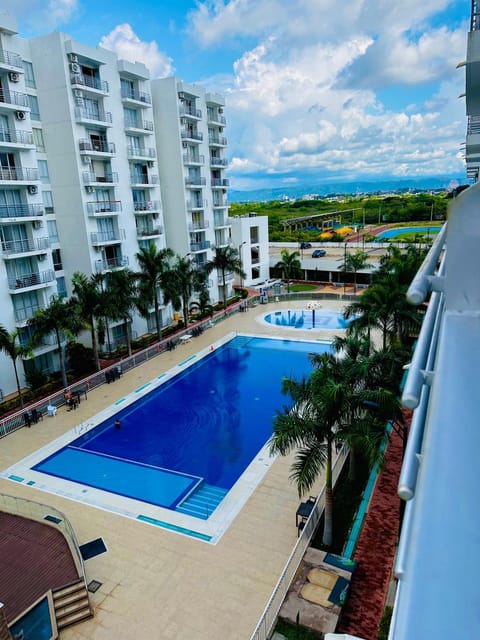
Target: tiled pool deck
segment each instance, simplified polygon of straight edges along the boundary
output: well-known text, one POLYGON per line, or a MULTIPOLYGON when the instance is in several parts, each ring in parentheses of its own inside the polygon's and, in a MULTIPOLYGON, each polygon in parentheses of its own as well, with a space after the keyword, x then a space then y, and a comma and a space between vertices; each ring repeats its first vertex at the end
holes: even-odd
MULTIPOLYGON (((97 579, 103 585, 90 597, 96 613, 94 618, 62 631, 62 639, 121 640, 142 637, 182 640, 249 639, 296 541, 295 512, 299 501, 295 488, 289 483, 289 459, 279 458, 274 461, 256 489, 216 545, 206 544, 200 540, 141 521, 131 519, 57 495, 48 494, 25 485, 0 478, 0 492, 52 505, 63 512, 73 525, 80 544, 101 536, 107 544, 108 552, 86 561, 87 580, 97 579)), ((120 380, 92 391, 76 411, 68 412, 62 407, 55 418, 47 418, 30 429, 24 428, 0 440, 0 469, 6 469, 81 423, 86 423, 90 417, 232 331, 312 340, 333 337, 336 332, 284 331, 279 327, 267 327, 257 322, 256 316, 274 308, 302 308, 303 304, 299 302, 262 305, 227 319, 201 336, 126 373, 120 380)), ((325 301, 325 308, 341 308, 338 302, 325 301)), ((322 479, 311 493, 319 492, 322 479)))

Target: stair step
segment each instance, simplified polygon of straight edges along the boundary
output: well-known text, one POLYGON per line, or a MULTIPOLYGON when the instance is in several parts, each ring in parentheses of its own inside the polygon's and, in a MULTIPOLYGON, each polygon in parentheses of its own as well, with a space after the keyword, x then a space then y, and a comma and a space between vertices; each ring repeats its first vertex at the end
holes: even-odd
POLYGON ((198 489, 191 494, 180 504, 176 507, 176 511, 199 518, 206 520, 213 512, 227 494, 227 490, 207 484, 202 484, 198 489))
POLYGON ((78 611, 74 613, 69 616, 65 617, 60 620, 57 620, 57 628, 60 630, 89 618, 93 615, 89 607, 88 609, 83 609, 78 611))
POLYGON ((77 607, 84 606, 85 602, 89 605, 89 600, 87 595, 85 593, 81 593, 75 598, 71 598, 67 600, 63 600, 59 602, 54 602, 55 615, 62 615, 64 610, 73 610, 77 607))
POLYGON ((77 581, 64 587, 62 587, 53 591, 53 600, 58 597, 60 598, 70 593, 75 592, 85 587, 84 583, 81 579, 77 581))
POLYGON ((59 608, 55 608, 55 614, 57 621, 71 614, 86 608, 90 609, 90 604, 88 599, 85 595, 82 599, 70 604, 59 608))

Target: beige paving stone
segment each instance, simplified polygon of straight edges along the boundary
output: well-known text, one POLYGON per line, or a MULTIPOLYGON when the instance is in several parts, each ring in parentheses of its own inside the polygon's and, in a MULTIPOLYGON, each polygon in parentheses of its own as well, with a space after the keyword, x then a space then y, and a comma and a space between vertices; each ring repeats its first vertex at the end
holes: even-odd
MULTIPOLYGON (((212 545, 30 487, 0 479, 0 491, 51 505, 64 513, 72 524, 80 544, 102 535, 109 551, 86 562, 87 580, 96 579, 103 583, 98 592, 90 596, 96 613, 92 619, 62 631, 62 640, 129 640, 142 637, 171 640, 248 640, 264 608, 296 540, 295 513, 299 500, 296 490, 289 481, 289 460, 278 458, 218 543, 212 545)), ((231 331, 245 332, 258 335, 277 335, 290 339, 332 337, 333 332, 287 331, 258 324, 255 316, 277 308, 302 308, 302 302, 263 305, 227 319, 201 336, 124 374, 120 380, 91 392, 76 411, 60 409, 56 418, 47 418, 31 429, 24 428, 0 441, 0 468, 7 468, 159 374, 169 369, 231 331)), ((340 308, 339 302, 324 301, 324 308, 340 308)), ((323 481, 321 477, 311 494, 319 492, 323 481)))

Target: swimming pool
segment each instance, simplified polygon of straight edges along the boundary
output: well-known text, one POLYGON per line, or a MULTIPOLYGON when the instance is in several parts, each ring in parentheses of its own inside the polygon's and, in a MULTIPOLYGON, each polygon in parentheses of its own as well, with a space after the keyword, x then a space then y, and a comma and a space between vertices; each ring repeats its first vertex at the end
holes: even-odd
POLYGON ((323 309, 304 309, 280 310, 264 314, 261 319, 269 324, 287 328, 307 330, 325 329, 330 330, 345 330, 352 319, 346 320, 341 312, 321 308, 323 309))
POLYGON ((435 225, 437 226, 410 227, 405 227, 389 229, 382 232, 376 235, 375 239, 379 240, 380 239, 392 238, 406 233, 417 233, 422 234, 429 233, 433 235, 437 233, 441 230, 441 226, 435 225))
MULTIPOLYGON (((223 511, 221 527, 226 528, 225 510, 231 520, 255 488, 254 479, 258 482, 271 464, 265 446, 271 434, 273 416, 289 399, 280 393, 283 376, 302 376, 311 369, 308 354, 325 352, 331 348, 328 342, 294 341, 242 335, 220 342, 181 363, 173 370, 144 385, 99 414, 91 423, 58 440, 5 472, 6 477, 98 506, 109 508, 154 524, 204 538, 205 529, 192 521, 214 521, 217 511, 223 511), (121 429, 115 429, 114 420, 119 418, 121 429), (118 497, 125 499, 119 508, 118 497), (167 509, 174 519, 165 515, 167 509)), ((219 529, 209 527, 206 537, 218 539, 219 529)))

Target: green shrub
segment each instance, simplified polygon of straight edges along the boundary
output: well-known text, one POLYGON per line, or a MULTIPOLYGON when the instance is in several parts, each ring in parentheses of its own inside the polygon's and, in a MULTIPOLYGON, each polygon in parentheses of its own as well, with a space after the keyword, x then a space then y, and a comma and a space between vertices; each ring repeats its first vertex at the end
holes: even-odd
POLYGON ((84 346, 80 343, 74 342, 69 342, 67 345, 67 357, 68 367, 72 372, 74 377, 81 377, 95 370, 95 364, 93 356, 93 350, 84 346))
POLYGON ((390 625, 393 611, 393 606, 386 606, 383 612, 382 618, 380 622, 379 632, 377 636, 377 640, 388 640, 389 632, 390 625))

